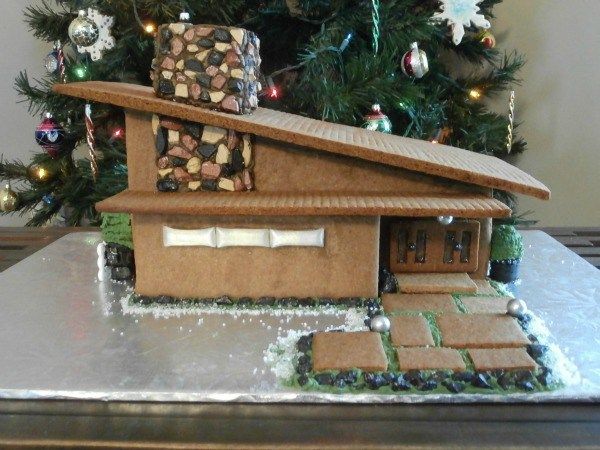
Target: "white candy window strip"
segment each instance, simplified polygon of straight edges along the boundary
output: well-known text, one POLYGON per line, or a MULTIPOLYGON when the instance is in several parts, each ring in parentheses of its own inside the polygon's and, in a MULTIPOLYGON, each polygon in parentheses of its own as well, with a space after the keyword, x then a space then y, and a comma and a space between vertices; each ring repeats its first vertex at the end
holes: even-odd
POLYGON ((169 227, 163 226, 163 244, 165 247, 180 246, 196 246, 217 247, 216 230, 214 227, 210 228, 191 230, 174 229, 169 227))
POLYGON ((106 242, 100 242, 97 246, 97 265, 98 271, 97 276, 99 281, 105 281, 108 277, 106 265, 105 251, 106 247, 106 242))
POLYGON ((245 246, 258 247, 270 247, 270 237, 268 229, 238 229, 222 228, 216 227, 217 244, 217 248, 245 246))
POLYGON ((270 232, 271 248, 290 246, 315 247, 324 247, 324 228, 309 230, 299 230, 289 231, 275 230, 271 229, 270 232))
POLYGON ((178 246, 203 246, 215 248, 238 247, 254 247, 275 248, 288 246, 293 247, 324 247, 325 233, 323 228, 311 230, 284 230, 262 229, 237 229, 216 227, 192 230, 181 230, 163 226, 163 243, 165 247, 178 246))

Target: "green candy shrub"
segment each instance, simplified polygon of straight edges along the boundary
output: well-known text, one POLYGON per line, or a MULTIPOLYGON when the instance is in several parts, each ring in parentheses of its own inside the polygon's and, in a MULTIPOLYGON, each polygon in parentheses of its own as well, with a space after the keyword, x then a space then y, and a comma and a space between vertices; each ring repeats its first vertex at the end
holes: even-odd
POLYGON ((522 237, 513 225, 498 225, 493 228, 491 243, 491 253, 490 258, 492 261, 513 260, 517 260, 522 258, 524 250, 522 237))
POLYGON ((101 228, 103 240, 108 243, 120 244, 133 250, 131 219, 129 214, 119 213, 102 213, 101 215, 102 219, 101 228))

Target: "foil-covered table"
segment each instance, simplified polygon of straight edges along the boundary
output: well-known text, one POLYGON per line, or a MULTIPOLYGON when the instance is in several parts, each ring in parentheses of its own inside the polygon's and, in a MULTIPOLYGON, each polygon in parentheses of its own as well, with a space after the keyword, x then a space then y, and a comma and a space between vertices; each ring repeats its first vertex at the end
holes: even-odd
POLYGON ((299 403, 496 402, 597 401, 600 397, 600 271, 542 232, 524 231, 526 254, 522 269, 522 282, 514 288, 535 313, 544 320, 554 340, 579 371, 581 381, 550 393, 503 395, 424 395, 332 394, 294 390, 281 385, 265 361, 265 349, 290 330, 313 330, 342 325, 346 318, 338 313, 318 316, 264 313, 259 315, 229 314, 183 315, 179 317, 158 318, 151 315, 124 314, 120 300, 126 293, 126 284, 97 281, 96 246, 100 240, 99 233, 75 233, 68 235, 0 274, 0 399, 62 399, 173 402, 295 402, 299 403))

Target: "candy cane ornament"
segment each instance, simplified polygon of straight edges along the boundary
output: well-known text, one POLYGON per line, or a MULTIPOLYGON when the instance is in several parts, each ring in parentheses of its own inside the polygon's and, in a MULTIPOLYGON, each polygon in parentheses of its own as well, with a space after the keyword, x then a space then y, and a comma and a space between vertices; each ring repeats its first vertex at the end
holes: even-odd
POLYGON ((90 164, 93 177, 94 181, 98 180, 97 179, 99 169, 98 168, 97 156, 94 133, 94 125, 91 116, 92 113, 90 104, 85 104, 85 114, 86 136, 86 141, 87 141, 90 159, 90 164))

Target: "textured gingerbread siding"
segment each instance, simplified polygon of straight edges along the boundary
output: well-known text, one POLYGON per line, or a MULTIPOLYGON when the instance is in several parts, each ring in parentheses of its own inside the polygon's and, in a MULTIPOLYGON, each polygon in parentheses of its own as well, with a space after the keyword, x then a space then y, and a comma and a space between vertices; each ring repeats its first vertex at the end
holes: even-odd
POLYGON ((133 234, 136 262, 136 292, 143 295, 167 295, 179 297, 217 297, 222 295, 257 298, 262 296, 285 297, 377 297, 379 230, 379 217, 207 217, 146 215, 133 216, 133 234), (215 248, 205 247, 164 247, 163 242, 163 225, 179 229, 200 229, 209 227, 242 228, 306 229, 325 228, 325 244, 323 248, 313 247, 286 247, 276 248, 242 247, 215 248))

